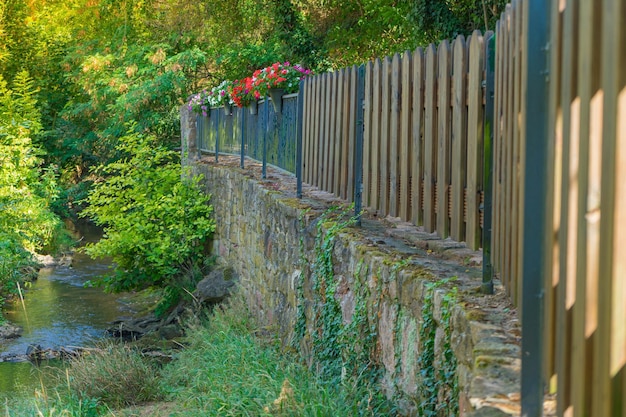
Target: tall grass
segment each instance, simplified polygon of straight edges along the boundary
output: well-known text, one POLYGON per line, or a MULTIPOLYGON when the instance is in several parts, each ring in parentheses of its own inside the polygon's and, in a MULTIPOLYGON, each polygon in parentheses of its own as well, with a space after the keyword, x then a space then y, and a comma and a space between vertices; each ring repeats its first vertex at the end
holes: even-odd
POLYGON ((335 386, 321 381, 303 365, 295 354, 282 352, 276 339, 268 332, 258 328, 239 295, 234 295, 227 306, 219 306, 202 322, 191 325, 187 332, 187 347, 175 354, 176 359, 161 368, 135 350, 123 345, 109 345, 73 361, 67 371, 61 375, 52 389, 43 387, 35 397, 6 405, 6 417, 35 416, 39 417, 154 416, 154 401, 167 400, 166 415, 176 417, 241 416, 299 416, 334 417, 368 415, 393 416, 391 404, 383 413, 378 399, 377 408, 369 408, 368 391, 363 395, 355 395, 353 386, 335 386), (123 409, 130 405, 140 405, 146 402, 152 402, 151 409, 123 409), (368 404, 357 404, 355 397, 368 404))
POLYGON ((191 337, 189 348, 181 352, 179 359, 166 367, 163 373, 163 382, 171 397, 183 407, 174 416, 340 416, 375 415, 366 407, 353 403, 352 387, 332 386, 323 383, 292 355, 281 353, 275 340, 253 336, 260 333, 240 298, 234 296, 227 308, 217 310, 203 327, 197 329, 191 337))

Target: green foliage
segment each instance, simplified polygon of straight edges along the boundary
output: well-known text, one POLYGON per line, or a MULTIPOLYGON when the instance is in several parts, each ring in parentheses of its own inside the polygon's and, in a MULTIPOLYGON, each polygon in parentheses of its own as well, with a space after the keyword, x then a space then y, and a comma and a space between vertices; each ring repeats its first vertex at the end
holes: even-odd
MULTIPOLYGON (((343 211, 333 207, 323 214, 318 221, 315 248, 315 259, 311 265, 312 297, 312 310, 309 326, 312 330, 310 335, 312 344, 311 354, 321 382, 328 387, 341 387, 352 406, 351 415, 392 415, 395 411, 394 407, 385 397, 381 390, 380 381, 382 373, 380 365, 376 359, 376 334, 377 323, 368 317, 367 301, 371 298, 368 287, 361 275, 363 266, 359 264, 352 289, 356 303, 350 323, 344 323, 340 304, 336 296, 337 281, 334 275, 333 256, 334 244, 336 235, 357 220, 348 213, 354 208, 349 207, 343 211)), ((299 288, 298 308, 294 344, 298 345, 306 336, 307 321, 303 290, 299 288)))
POLYGON ((26 72, 21 72, 15 77, 12 89, 8 88, 7 84, 0 76, 0 300, 3 293, 14 292, 16 283, 23 279, 26 271, 32 271, 34 264, 32 252, 50 251, 62 239, 62 223, 50 210, 50 202, 56 198, 58 192, 53 167, 42 168, 42 158, 43 152, 34 139, 41 130, 40 115, 37 109, 35 96, 36 90, 31 79, 26 72))
POLYGON ((477 29, 483 31, 494 30, 496 22, 508 1, 508 0, 419 0, 414 3, 414 7, 410 14, 410 18, 417 26, 424 43, 435 42, 445 39, 451 39, 460 34, 469 35, 472 31, 477 29))
MULTIPOLYGON (((186 265, 200 264, 205 247, 215 228, 215 224, 211 216, 213 207, 208 204, 210 197, 201 190, 198 184, 199 178, 182 178, 178 154, 159 146, 155 137, 130 134, 121 138, 117 150, 124 156, 117 162, 101 166, 95 171, 105 178, 95 184, 86 201, 88 205, 81 214, 104 228, 104 237, 99 242, 87 245, 84 250, 93 257, 112 257, 116 265, 116 274, 102 279, 107 290, 120 291, 145 288, 152 286, 163 287, 175 295, 186 265)), ((175 296, 169 301, 174 302, 175 296)))
POLYGON ((422 306, 422 320, 419 332, 419 352, 418 363, 420 371, 418 390, 418 412, 420 416, 457 416, 459 412, 458 406, 459 392, 456 358, 451 346, 451 309, 456 300, 456 288, 446 292, 443 296, 441 304, 441 322, 437 323, 433 317, 434 295, 436 290, 449 282, 449 279, 426 284, 424 302, 422 306), (444 331, 444 338, 440 353, 441 357, 436 357, 435 346, 436 330, 440 325, 444 331))

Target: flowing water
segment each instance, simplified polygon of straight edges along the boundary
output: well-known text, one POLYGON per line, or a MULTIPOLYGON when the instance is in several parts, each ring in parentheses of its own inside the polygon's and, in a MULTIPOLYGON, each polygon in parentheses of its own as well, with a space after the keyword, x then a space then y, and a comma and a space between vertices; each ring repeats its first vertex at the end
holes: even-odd
MULTIPOLYGON (((101 288, 90 287, 83 285, 88 281, 110 272, 110 263, 94 260, 83 254, 75 254, 72 261, 72 266, 57 266, 41 269, 38 280, 25 290, 24 306, 18 301, 8 307, 4 315, 9 321, 22 327, 23 331, 22 337, 5 342, 0 342, 0 358, 25 354, 30 345, 38 345, 45 349, 57 349, 64 347, 92 345, 94 341, 104 336, 105 330, 112 321, 130 315, 129 307, 116 296, 104 293, 101 288)), ((38 383, 39 373, 33 364, 27 362, 0 362, 0 400, 13 396, 16 392, 26 390, 38 383)))

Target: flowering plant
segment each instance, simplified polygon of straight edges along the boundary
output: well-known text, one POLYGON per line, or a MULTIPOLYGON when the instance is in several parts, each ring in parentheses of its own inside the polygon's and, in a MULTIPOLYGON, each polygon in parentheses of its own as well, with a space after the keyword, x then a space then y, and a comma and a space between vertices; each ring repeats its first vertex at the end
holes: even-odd
POLYGON ((190 98, 188 105, 189 110, 197 114, 201 114, 206 117, 210 108, 209 97, 207 91, 203 89, 203 91, 193 95, 190 98))
POLYGON ((268 67, 257 70, 251 76, 240 80, 230 81, 224 81, 218 86, 208 91, 204 90, 200 93, 192 96, 188 104, 190 109, 199 114, 207 115, 210 108, 233 103, 239 107, 245 107, 255 100, 259 100, 265 96, 270 88, 283 88, 287 94, 297 92, 300 80, 313 73, 309 70, 297 65, 292 65, 288 62, 281 63, 277 62, 268 67))
POLYGON ((212 89, 209 93, 209 102, 212 107, 217 107, 222 106, 228 104, 232 105, 233 103, 230 93, 233 82, 228 80, 224 80, 217 86, 212 89))
POLYGON ((230 95, 232 99, 233 103, 239 107, 245 107, 249 105, 254 100, 258 100, 262 97, 259 92, 255 87, 254 82, 252 77, 248 77, 241 80, 235 80, 232 85, 230 91, 230 95))
POLYGON ((191 96, 188 105, 189 110, 193 111, 198 114, 202 114, 203 116, 207 116, 210 108, 222 106, 226 104, 234 104, 231 95, 232 81, 225 80, 217 86, 208 91, 206 90, 191 96))
POLYGON ((283 88, 287 94, 297 92, 299 87, 299 81, 311 74, 311 70, 305 69, 298 65, 292 65, 288 62, 281 63, 277 62, 265 68, 258 70, 253 73, 253 81, 258 90, 260 95, 263 97, 270 88, 283 88))

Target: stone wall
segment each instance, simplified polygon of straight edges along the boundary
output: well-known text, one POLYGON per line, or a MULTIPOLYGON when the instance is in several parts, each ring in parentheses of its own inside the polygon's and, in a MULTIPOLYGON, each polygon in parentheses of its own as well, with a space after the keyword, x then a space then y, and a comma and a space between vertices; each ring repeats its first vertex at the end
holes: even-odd
MULTIPOLYGON (((362 308, 366 316, 360 317, 373 332, 372 357, 384 370, 382 381, 386 394, 397 401, 403 414, 416 415, 423 382, 419 367, 427 337, 433 337, 435 355, 434 370, 444 365, 446 349, 453 353, 461 415, 519 415, 519 328, 503 294, 484 296, 477 293, 480 283, 480 268, 475 265, 481 254, 465 250, 461 245, 439 240, 408 224, 365 216, 362 227, 348 227, 338 230, 332 241, 332 283, 322 285, 333 285, 331 296, 340 309, 342 325, 348 326, 362 308), (430 327, 423 325, 430 317, 432 321, 430 327)), ((328 195, 306 188, 304 200, 295 199, 288 175, 271 171, 267 179, 261 179, 253 162, 243 171, 236 163, 218 165, 208 158, 198 159, 193 156, 183 160, 193 173, 203 175, 206 191, 212 195, 217 228, 213 251, 238 272, 250 308, 264 326, 278 333, 284 345, 298 346, 301 354, 314 365, 314 341, 320 331, 317 321, 329 299, 320 296, 320 233, 326 234, 337 221, 326 214, 329 206, 338 202, 328 195)), ((191 149, 189 142, 195 142, 193 126, 183 131, 183 149, 191 149)), ((338 342, 337 350, 347 348, 338 342)))

